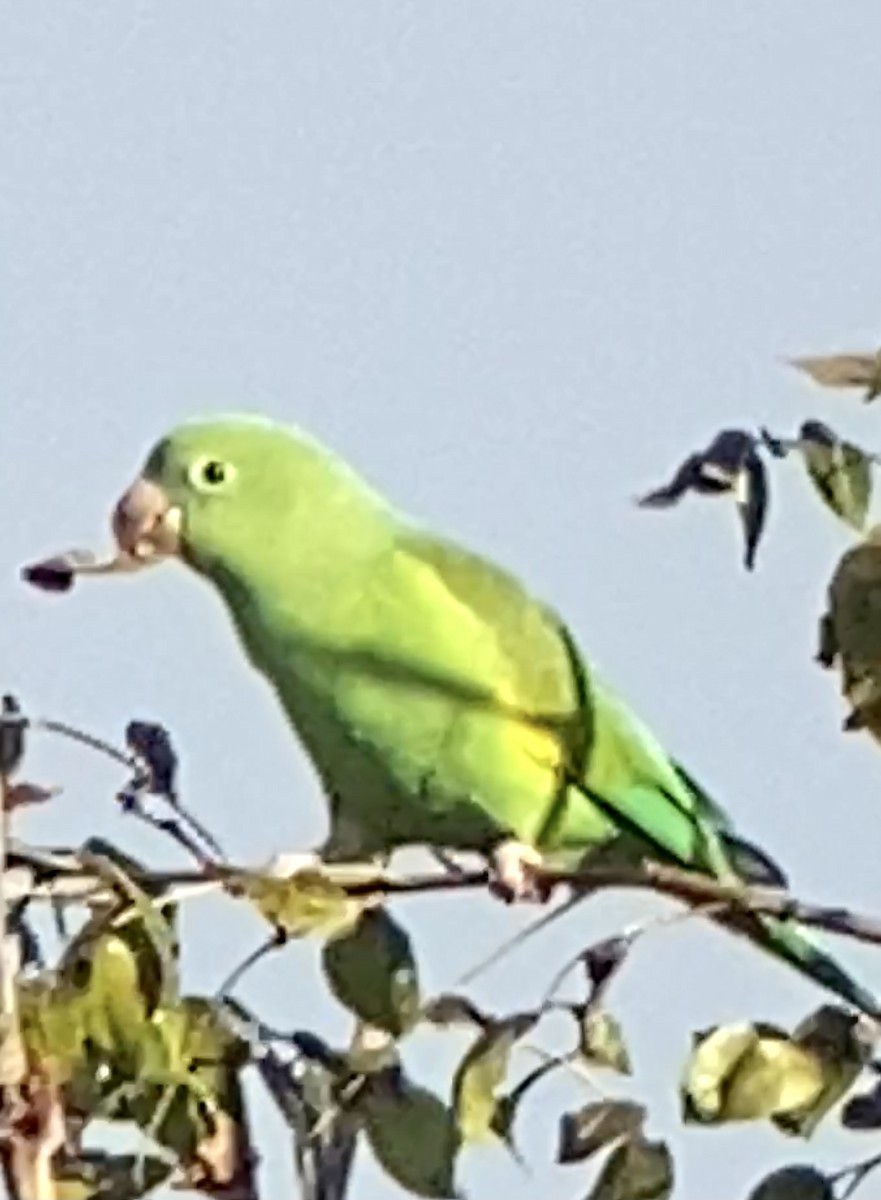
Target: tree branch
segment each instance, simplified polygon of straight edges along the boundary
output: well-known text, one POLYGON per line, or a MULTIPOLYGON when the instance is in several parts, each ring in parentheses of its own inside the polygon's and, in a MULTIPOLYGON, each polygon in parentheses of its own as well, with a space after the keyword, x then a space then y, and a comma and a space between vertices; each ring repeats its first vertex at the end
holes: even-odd
MULTIPOLYGON (((837 906, 826 906, 802 900, 778 889, 723 883, 713 876, 653 862, 638 865, 601 865, 575 870, 541 869, 540 880, 553 887, 569 886, 586 893, 612 888, 635 888, 673 897, 691 906, 738 909, 793 921, 868 944, 881 945, 881 919, 837 906)), ((465 871, 458 875, 434 872, 398 875, 376 868, 373 864, 329 863, 320 868, 327 877, 352 897, 391 897, 482 888, 492 883, 492 873, 485 869, 465 871)), ((74 902, 107 897, 107 884, 77 859, 77 850, 44 850, 26 847, 14 841, 10 847, 11 866, 33 870, 33 884, 25 892, 34 899, 59 898, 74 902)), ((233 887, 238 879, 261 874, 258 868, 209 865, 203 870, 132 871, 132 881, 154 894, 178 890, 175 900, 187 898, 185 893, 200 894, 214 887, 233 887)))

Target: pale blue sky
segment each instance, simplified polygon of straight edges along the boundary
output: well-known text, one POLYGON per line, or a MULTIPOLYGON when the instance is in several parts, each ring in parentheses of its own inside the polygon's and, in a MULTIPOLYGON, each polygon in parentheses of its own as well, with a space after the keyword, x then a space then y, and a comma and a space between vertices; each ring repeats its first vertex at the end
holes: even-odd
MULTIPOLYGON (((186 795, 237 857, 255 862, 282 848, 309 848, 325 831, 314 779, 264 685, 246 669, 218 603, 181 570, 83 587, 61 600, 32 593, 16 580, 21 563, 72 544, 106 545, 108 507, 159 433, 197 412, 248 408, 298 422, 342 452, 408 511, 509 565, 563 611, 591 656, 672 748, 736 816, 743 831, 784 860, 799 893, 880 912, 881 758, 868 740, 842 737, 834 682, 810 662, 826 578, 847 536, 816 504, 794 463, 777 470, 766 542, 754 577, 742 572, 734 513, 698 501, 666 516, 637 512, 629 500, 726 424, 765 422, 784 433, 811 414, 881 447, 878 411, 817 390, 779 364, 779 355, 877 343, 881 270, 881 10, 872 0, 711 3, 486 0, 173 4, 5 0, 0 43, 0 372, 6 469, 0 477, 3 683, 33 708, 115 735, 133 714, 165 720, 184 749, 186 795)), ((670 1136, 680 1170, 677 1200, 739 1200, 763 1168, 809 1155, 835 1165, 866 1150, 862 1139, 828 1130, 806 1149, 769 1129, 679 1130, 675 1087, 690 1030, 749 1015, 792 1025, 822 994, 730 937, 694 923, 642 944, 613 992, 657 1134, 670 1136)), ((103 763, 57 743, 40 745, 33 770, 68 787, 57 807, 22 821, 22 836, 75 842, 96 831, 157 860, 167 849, 113 812, 116 775, 103 763)), ((398 907, 421 947, 426 987, 438 991, 531 915, 470 896, 413 900, 398 907)), ((536 1172, 531 1180, 499 1152, 473 1155, 463 1176, 474 1197, 575 1197, 587 1188, 580 1168, 549 1168, 560 1104, 588 1100, 576 1087, 549 1085, 523 1113, 523 1141, 536 1172)), ((660 906, 633 896, 600 898, 475 986, 474 997, 490 1007, 536 1000, 564 954, 660 906)), ((269 1020, 343 1038, 348 1021, 323 995, 312 944, 295 947, 254 971, 242 993, 269 1020)), ((186 912, 187 986, 210 990, 261 932, 247 911, 203 901, 186 912)), ((278 1120, 256 1100, 268 1196, 288 1195, 289 1152, 278 1120)), ((453 1059, 441 1034, 416 1038, 409 1058, 418 1077, 444 1088, 453 1059)), ((363 1155, 352 1200, 390 1200, 400 1194, 363 1155)), ((842 944, 841 952, 881 992, 881 957, 842 944)))

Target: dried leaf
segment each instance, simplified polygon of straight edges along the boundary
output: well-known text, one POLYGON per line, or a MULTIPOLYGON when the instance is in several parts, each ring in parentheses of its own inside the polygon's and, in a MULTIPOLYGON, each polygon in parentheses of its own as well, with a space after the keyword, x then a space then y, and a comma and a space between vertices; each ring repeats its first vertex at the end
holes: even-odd
POLYGON ((364 901, 349 896, 344 889, 319 870, 306 868, 284 879, 247 873, 236 874, 234 881, 265 919, 282 930, 291 939, 317 934, 331 937, 349 931, 357 922, 364 907, 364 901))
POLYGON ((323 969, 335 997, 363 1021, 399 1037, 408 1031, 419 1019, 420 995, 416 961, 408 934, 385 908, 371 908, 362 913, 353 929, 327 942, 322 951, 323 969))
POLYGON ((463 1142, 493 1140, 498 1101, 497 1092, 506 1079, 512 1048, 537 1022, 538 1013, 523 1013, 490 1023, 465 1054, 456 1071, 453 1081, 453 1106, 463 1142))
POLYGON ((456 1197, 454 1178, 456 1157, 460 1146, 460 1138, 453 1115, 448 1107, 433 1093, 413 1083, 396 1070, 369 1077, 357 1098, 355 1110, 362 1120, 366 1136, 377 1161, 399 1185, 415 1195, 443 1200, 456 1197))
POLYGON ((48 787, 28 782, 21 782, 7 786, 5 794, 5 811, 11 811, 20 807, 26 807, 46 803, 60 794, 62 790, 60 787, 48 787))
POLYGON ((808 1165, 793 1165, 776 1170, 767 1176, 753 1189, 747 1200, 835 1200, 833 1188, 828 1179, 813 1167, 808 1165))
POLYGON ((603 1166, 587 1200, 669 1200, 673 1193, 674 1173, 672 1156, 664 1141, 649 1141, 640 1134, 635 1134, 612 1150, 603 1166))
POLYGON ((613 1015, 592 1005, 572 1005, 571 1009, 580 1027, 579 1052, 588 1063, 603 1067, 607 1067, 624 1075, 630 1075, 632 1070, 631 1063, 619 1022, 613 1015))
POLYGON ((578 1111, 564 1114, 560 1122, 557 1162, 566 1164, 586 1160, 603 1147, 623 1136, 629 1136, 641 1129, 647 1113, 643 1105, 624 1100, 609 1100, 588 1104, 578 1111))
POLYGON ((816 382, 822 386, 836 388, 866 388, 865 399, 867 403, 881 393, 881 351, 873 354, 840 354, 836 355, 790 358, 789 363, 807 374, 816 382))

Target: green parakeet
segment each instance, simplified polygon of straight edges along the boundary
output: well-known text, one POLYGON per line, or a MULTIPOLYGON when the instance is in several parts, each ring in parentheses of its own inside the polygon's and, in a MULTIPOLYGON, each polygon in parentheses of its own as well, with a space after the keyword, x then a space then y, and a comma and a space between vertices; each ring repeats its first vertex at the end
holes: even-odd
MULTIPOLYGON (((727 817, 587 664, 560 618, 497 565, 431 533, 402 515, 331 452, 298 431, 252 417, 220 417, 182 425, 155 444, 138 479, 115 506, 114 531, 122 551, 144 560, 178 556, 219 591, 252 664, 269 680, 322 782, 330 806, 331 830, 324 857, 358 857, 412 844, 480 851, 492 861, 501 884, 517 897, 530 893, 541 861, 566 864, 597 858, 648 858, 758 882, 783 882, 778 867, 734 832, 727 817)), ((867 1013, 877 1013, 876 1001, 791 923, 744 915, 723 921, 867 1013)))

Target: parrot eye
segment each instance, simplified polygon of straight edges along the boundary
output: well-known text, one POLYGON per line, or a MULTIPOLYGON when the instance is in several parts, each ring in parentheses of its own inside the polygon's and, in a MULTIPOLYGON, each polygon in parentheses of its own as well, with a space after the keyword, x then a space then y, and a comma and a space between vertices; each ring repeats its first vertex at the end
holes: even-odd
POLYGON ((231 464, 212 458, 204 458, 194 463, 190 470, 190 479, 194 486, 201 490, 217 490, 232 480, 235 472, 231 464))

